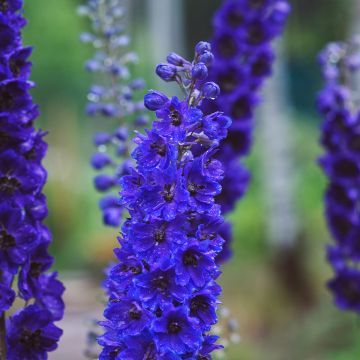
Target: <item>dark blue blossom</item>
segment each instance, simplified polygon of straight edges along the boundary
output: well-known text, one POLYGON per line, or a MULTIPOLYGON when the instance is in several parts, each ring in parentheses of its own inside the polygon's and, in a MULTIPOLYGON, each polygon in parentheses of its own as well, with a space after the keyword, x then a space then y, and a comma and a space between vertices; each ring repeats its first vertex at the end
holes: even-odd
MULTIPOLYGON (((233 119, 225 144, 221 147, 216 157, 223 163, 225 175, 222 184, 222 191, 216 200, 221 204, 223 213, 233 210, 235 204, 245 193, 250 177, 248 171, 239 161, 249 154, 254 124, 253 118, 255 108, 259 102, 259 92, 264 81, 271 73, 271 68, 275 57, 271 42, 282 33, 290 8, 288 0, 270 0, 262 1, 240 0, 228 0, 223 2, 213 18, 214 31, 211 43, 215 58, 209 69, 209 78, 220 86, 221 93, 214 102, 205 101, 202 110, 206 113, 213 112, 217 110, 222 111, 233 119)), ((218 257, 218 261, 223 261, 230 256, 230 247, 227 243, 223 250, 228 253, 218 257)), ((212 131, 216 134, 220 129, 213 126, 204 133, 211 138, 212 131)), ((200 47, 198 51, 200 56, 207 51, 206 47, 200 47)), ((204 91, 205 98, 212 98, 206 94, 210 91, 210 87, 204 91)), ((231 240, 231 235, 226 238, 231 240)))
MULTIPOLYGON (((106 321, 101 323, 106 331, 99 339, 99 344, 104 348, 99 359, 165 359, 174 360, 207 358, 211 351, 218 348, 214 343, 216 339, 206 335, 217 321, 216 310, 221 289, 215 281, 221 272, 215 260, 220 253, 224 242, 219 230, 223 225, 220 208, 215 202, 215 198, 220 194, 223 171, 221 161, 215 157, 220 143, 225 137, 232 120, 219 111, 205 116, 199 108, 205 96, 202 91, 205 71, 198 52, 208 52, 208 61, 212 58, 210 43, 200 42, 196 48, 196 58, 192 63, 173 53, 169 55, 168 60, 171 66, 176 66, 176 80, 186 93, 185 99, 170 98, 159 92, 151 90, 144 100, 145 106, 156 113, 157 118, 151 130, 146 130, 144 134, 138 134, 134 141, 137 146, 131 155, 136 161, 136 168, 130 170, 120 181, 122 187, 120 201, 129 213, 128 219, 123 223, 119 241, 121 247, 114 251, 119 262, 109 270, 106 285, 109 296, 109 302, 104 314, 106 321)), ((162 64, 157 73, 167 81, 174 80, 168 77, 167 67, 162 64)))
POLYGON ((52 323, 61 319, 64 311, 64 304, 61 297, 64 291, 63 285, 57 278, 57 273, 47 273, 54 261, 48 252, 51 236, 48 229, 42 223, 47 215, 46 199, 42 191, 48 174, 42 164, 48 146, 43 139, 46 133, 35 129, 34 122, 38 116, 38 108, 33 102, 29 91, 34 85, 28 80, 32 64, 27 60, 31 53, 31 48, 22 46, 21 29, 27 23, 19 11, 24 3, 20 0, 2 0, 0 4, 0 195, 1 199, 0 210, 0 313, 3 318, 12 305, 15 298, 14 286, 17 279, 18 291, 17 296, 25 301, 25 307, 10 318, 1 332, 6 338, 7 349, 1 349, 3 354, 7 353, 6 359, 46 359, 48 352, 55 349, 62 331, 52 323))
POLYGON ((179 355, 195 351, 199 348, 201 339, 201 330, 196 319, 188 316, 188 308, 181 306, 176 308, 171 306, 164 308, 163 315, 153 323, 154 339, 160 354, 168 352, 174 353, 179 355))
POLYGON ((47 359, 47 353, 56 349, 58 340, 62 334, 62 330, 57 327, 52 323, 53 319, 52 315, 48 310, 44 310, 35 305, 31 305, 22 310, 9 318, 7 325, 8 330, 7 337, 8 350, 7 359, 12 360, 25 359, 23 360, 42 359, 47 359))
POLYGON ((346 80, 358 72, 359 67, 354 65, 351 59, 359 55, 360 45, 357 40, 352 40, 348 43, 330 43, 319 55, 319 61, 321 65, 325 84, 318 96, 317 102, 318 110, 323 119, 322 131, 320 141, 325 150, 325 154, 318 160, 330 182, 325 193, 325 213, 329 229, 335 241, 335 245, 327 248, 328 259, 334 270, 335 276, 327 283, 334 296, 335 303, 340 309, 360 312, 360 274, 358 270, 358 266, 360 259, 360 215, 358 206, 360 195, 359 191, 360 177, 360 152, 359 109, 356 95, 351 83, 346 80))

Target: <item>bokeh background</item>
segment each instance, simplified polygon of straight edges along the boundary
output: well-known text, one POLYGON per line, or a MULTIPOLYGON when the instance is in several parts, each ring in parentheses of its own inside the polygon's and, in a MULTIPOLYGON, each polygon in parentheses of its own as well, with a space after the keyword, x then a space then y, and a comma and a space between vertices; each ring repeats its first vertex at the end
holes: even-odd
MULTIPOLYGON (((293 8, 283 41, 277 44, 279 56, 274 75, 264 91, 264 102, 257 112, 253 151, 246 163, 252 173, 252 181, 247 194, 230 217, 235 229, 234 258, 224 267, 221 282, 224 288, 222 301, 239 324, 240 343, 229 345, 226 351, 229 360, 360 360, 360 323, 357 315, 341 312, 335 308, 325 285, 332 273, 325 259, 324 247, 332 241, 325 227, 322 198, 327 181, 315 161, 322 151, 318 144, 320 120, 315 111, 315 97, 322 84, 315 55, 328 41, 344 39, 355 32, 360 13, 358 0, 291 0, 293 8)), ((24 31, 25 43, 34 46, 32 79, 38 85, 32 92, 42 111, 39 126, 48 131, 49 152, 45 162, 50 178, 45 189, 50 211, 47 222, 54 235, 52 251, 56 258, 56 266, 67 286, 66 301, 68 306, 63 326, 66 332, 59 349, 50 359, 84 359, 87 332, 93 319, 101 315, 102 299, 99 288, 103 267, 113 258, 112 250, 116 245, 117 230, 103 227, 97 204, 99 197, 91 185, 94 173, 89 164, 92 148, 93 121, 84 115, 87 92, 93 78, 84 69, 83 63, 92 55, 92 49, 78 40, 80 33, 89 29, 89 23, 75 12, 81 0, 26 0, 25 13, 30 23, 24 31)), ((220 4, 220 0, 130 0, 128 4, 128 28, 133 48, 141 57, 134 73, 145 78, 149 88, 163 88, 153 73, 155 64, 163 60, 168 52, 175 51, 191 57, 194 43, 211 37, 211 15, 220 4)))

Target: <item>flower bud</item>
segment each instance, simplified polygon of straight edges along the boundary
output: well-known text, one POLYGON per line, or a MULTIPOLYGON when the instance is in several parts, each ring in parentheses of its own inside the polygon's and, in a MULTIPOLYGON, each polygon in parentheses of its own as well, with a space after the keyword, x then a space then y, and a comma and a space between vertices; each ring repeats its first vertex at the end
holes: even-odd
POLYGON ((108 144, 111 141, 112 137, 110 134, 102 132, 101 132, 94 134, 93 142, 95 146, 99 146, 108 144))
POLYGON ((145 95, 144 100, 144 104, 146 108, 152 111, 155 111, 159 109, 169 100, 167 96, 164 94, 158 91, 154 90, 151 90, 145 95))
POLYGON ((212 82, 206 82, 202 87, 202 92, 204 97, 208 99, 214 100, 215 99, 219 96, 220 92, 220 88, 219 87, 216 83, 212 82))
POLYGON ((109 155, 105 153, 95 153, 92 157, 91 161, 91 165, 92 165, 94 169, 99 170, 112 163, 112 161, 109 155))
POLYGON ((184 59, 184 58, 177 54, 173 52, 167 56, 167 62, 173 65, 178 66, 182 66, 186 63, 188 63, 188 61, 184 59))
POLYGON ((162 80, 167 81, 172 81, 174 80, 177 73, 177 70, 175 66, 170 64, 158 64, 156 68, 156 73, 162 80))
POLYGON ((208 70, 205 64, 203 63, 198 63, 194 65, 192 69, 192 78, 198 80, 205 80, 208 76, 208 70))
POLYGON ((128 131, 126 127, 119 127, 115 132, 115 137, 121 141, 126 141, 128 137, 128 131))
POLYGON ((108 190, 113 187, 116 183, 116 182, 113 176, 105 174, 100 174, 94 178, 94 184, 97 190, 101 192, 104 192, 108 190))
POLYGON ((211 47, 210 43, 202 41, 198 43, 195 48, 196 53, 199 55, 203 54, 206 51, 211 51, 211 47))
POLYGON ((103 104, 101 108, 101 114, 106 117, 114 117, 116 113, 116 106, 113 104, 103 104))
POLYGON ((201 62, 207 65, 211 64, 212 63, 214 59, 214 55, 209 51, 205 51, 204 53, 200 55, 199 60, 199 62, 201 62))

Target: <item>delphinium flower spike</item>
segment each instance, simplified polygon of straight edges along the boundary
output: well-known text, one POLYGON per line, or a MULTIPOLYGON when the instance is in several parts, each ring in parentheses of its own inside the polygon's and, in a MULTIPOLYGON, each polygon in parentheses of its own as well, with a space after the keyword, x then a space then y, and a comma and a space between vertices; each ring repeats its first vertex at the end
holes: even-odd
POLYGON ((46 181, 47 173, 41 163, 48 145, 42 140, 46 133, 33 127, 38 114, 38 108, 33 102, 29 92, 33 85, 28 79, 30 74, 31 64, 28 60, 32 48, 22 46, 21 29, 26 25, 26 21, 20 13, 23 4, 22 0, 1 0, 0 5, 0 200, 0 302, 1 326, 0 358, 9 360, 46 359, 48 352, 55 349, 63 331, 53 324, 63 317, 64 305, 61 297, 64 290, 62 283, 57 279, 57 274, 47 272, 54 260, 47 252, 52 235, 42 222, 47 215, 47 205, 42 189, 46 181), (19 311, 15 312, 5 321, 6 312, 13 306, 16 296, 22 301, 23 306, 19 311), (16 280, 18 288, 17 295, 13 289, 16 280))
POLYGON ((319 55, 319 61, 322 67, 324 86, 319 94, 317 104, 318 110, 323 119, 321 143, 325 150, 325 154, 320 159, 320 163, 329 179, 329 183, 325 197, 325 209, 327 222, 335 243, 327 248, 328 259, 334 269, 335 275, 328 283, 329 288, 333 292, 336 305, 341 309, 354 311, 360 313, 360 210, 359 206, 360 198, 360 117, 359 89, 356 85, 357 76, 360 70, 360 40, 355 38, 348 42, 329 43, 319 55))
MULTIPOLYGON (((275 54, 271 43, 282 33, 290 10, 288 0, 225 0, 215 15, 213 23, 214 30, 211 42, 215 58, 209 69, 209 78, 220 86, 221 94, 214 102, 204 102, 202 108, 205 113, 218 110, 230 115, 233 120, 227 139, 217 154, 217 158, 222 161, 226 175, 222 183, 222 191, 218 199, 224 214, 232 211, 236 202, 245 194, 249 180, 249 173, 240 162, 249 153, 254 125, 254 111, 260 100, 259 94, 264 80, 270 76, 275 54)), ((220 262, 226 261, 230 256, 231 227, 229 223, 224 223, 222 232, 226 242, 224 249, 217 259, 220 262)), ((211 58, 206 52, 203 56, 205 62, 211 58)))
POLYGON ((226 136, 232 120, 219 111, 205 116, 199 108, 204 98, 215 99, 219 94, 219 87, 215 83, 207 81, 207 63, 203 62, 205 53, 208 58, 212 58, 210 43, 199 42, 195 50, 195 59, 191 62, 174 53, 168 54, 167 63, 158 64, 156 74, 164 80, 177 82, 186 94, 184 100, 176 97, 169 98, 160 91, 150 90, 144 99, 145 106, 156 114, 157 119, 150 130, 138 134, 134 141, 137 145, 132 154, 137 166, 131 169, 131 173, 121 178, 121 200, 129 213, 129 218, 124 222, 119 240, 121 247, 115 250, 118 262, 109 272, 107 281, 110 297, 104 314, 106 321, 102 322, 106 333, 98 339, 103 349, 99 359, 211 359, 210 353, 220 346, 215 344, 217 337, 208 333, 217 321, 216 309, 221 288, 215 281, 221 271, 215 261, 224 241, 218 232, 223 222, 219 205, 215 204, 215 197, 219 195, 221 190, 220 182, 223 177, 221 162, 215 158, 220 143, 226 136))
POLYGON ((141 128, 147 123, 148 119, 143 113, 144 107, 142 101, 135 101, 134 96, 136 92, 144 88, 145 82, 141 79, 132 79, 129 68, 133 64, 137 62, 136 54, 127 50, 130 39, 125 32, 125 11, 122 0, 88 0, 87 4, 79 7, 79 13, 86 16, 91 20, 92 28, 92 33, 84 33, 80 36, 82 41, 93 45, 96 51, 94 57, 86 63, 86 70, 97 75, 97 83, 92 86, 88 95, 89 102, 86 111, 89 116, 101 121, 101 129, 115 128, 109 133, 103 130, 95 134, 93 141, 97 151, 92 155, 91 163, 94 169, 100 172, 94 179, 94 185, 99 192, 106 193, 99 202, 103 217, 104 225, 119 227, 122 218, 123 208, 119 203, 117 195, 119 191, 119 178, 128 172, 131 143, 129 137, 134 128, 141 128))

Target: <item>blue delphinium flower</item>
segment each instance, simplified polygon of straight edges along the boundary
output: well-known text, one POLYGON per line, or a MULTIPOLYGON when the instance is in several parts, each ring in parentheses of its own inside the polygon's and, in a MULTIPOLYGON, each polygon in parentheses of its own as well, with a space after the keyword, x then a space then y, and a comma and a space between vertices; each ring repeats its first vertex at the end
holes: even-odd
POLYGON ((186 99, 170 98, 158 91, 151 90, 145 95, 144 102, 148 109, 155 112, 157 119, 150 130, 146 130, 144 134, 138 134, 134 141, 137 145, 132 154, 137 166, 121 179, 121 200, 130 216, 123 224, 119 240, 121 247, 114 250, 119 262, 109 270, 106 283, 109 290, 109 303, 104 313, 106 320, 102 322, 105 332, 98 340, 103 349, 99 359, 210 359, 212 351, 220 347, 214 343, 218 337, 207 335, 213 325, 217 322, 216 309, 221 288, 215 283, 220 271, 215 259, 220 252, 224 241, 219 232, 223 222, 219 205, 214 202, 221 191, 220 182, 223 178, 222 163, 215 158, 220 142, 226 138, 231 120, 219 111, 205 116, 200 109, 203 99, 217 96, 220 90, 214 82, 206 82, 208 59, 207 64, 202 62, 203 48, 207 49, 209 59, 213 58, 210 44, 201 42, 196 46, 194 62, 190 62, 173 53, 168 56, 166 64, 160 64, 155 70, 164 81, 176 81, 186 95, 186 99))
POLYGON ((318 97, 317 108, 323 119, 321 138, 321 143, 325 150, 325 154, 320 159, 320 163, 329 179, 329 184, 325 196, 325 209, 328 226, 336 244, 327 247, 328 259, 334 270, 336 276, 327 284, 334 295, 336 305, 341 309, 360 312, 360 273, 358 267, 360 259, 360 214, 359 210, 360 158, 360 124, 358 98, 358 89, 354 88, 353 78, 360 69, 360 43, 357 38, 347 42, 329 43, 319 55, 319 61, 322 67, 322 71, 325 84, 318 97))
POLYGON ((2 334, 6 336, 7 349, 1 349, 1 358, 12 359, 46 359, 48 352, 55 349, 62 332, 54 323, 62 318, 64 310, 62 295, 64 288, 56 273, 47 272, 54 262, 47 250, 51 242, 51 234, 43 223, 47 213, 46 199, 42 191, 48 174, 41 163, 48 147, 43 138, 46 133, 35 129, 33 125, 38 115, 38 110, 29 92, 33 85, 28 79, 30 74, 31 64, 28 60, 32 48, 22 46, 21 29, 27 23, 19 12, 23 4, 22 0, 2 0, 0 5, 0 201, 0 305, 2 334), (12 286, 17 280, 18 289, 17 296, 25 302, 25 306, 5 321, 5 312, 11 308, 16 296, 12 286))
MULTIPOLYGON (((214 29, 211 43, 215 58, 209 69, 209 78, 220 86, 221 93, 214 102, 204 101, 202 108, 205 113, 220 110, 231 116, 233 120, 228 136, 217 155, 224 165, 225 176, 222 182, 222 193, 216 198, 222 207, 223 214, 232 211, 236 202, 245 194, 250 176, 248 172, 240 162, 242 158, 248 155, 251 145, 251 141, 254 125, 254 111, 259 101, 259 93, 264 80, 271 75, 271 70, 275 55, 271 42, 282 33, 290 8, 288 0, 225 0, 216 13, 213 22, 214 29)), ((217 261, 224 262, 230 257, 231 226, 224 224, 223 233, 227 242, 222 253, 218 257, 217 261)), ((206 60, 212 58, 205 47, 201 47, 201 56, 206 60)))
POLYGON ((137 61, 137 55, 126 50, 130 40, 124 30, 124 8, 122 0, 88 0, 86 5, 80 6, 79 13, 85 15, 91 20, 92 28, 92 33, 84 33, 80 36, 82 41, 93 45, 96 50, 94 57, 86 63, 86 70, 97 75, 97 83, 91 87, 88 96, 87 115, 103 122, 102 128, 109 129, 109 122, 114 130, 109 132, 99 132, 95 134, 93 141, 97 149, 91 160, 91 166, 100 173, 94 179, 94 186, 99 192, 107 194, 100 200, 99 205, 103 215, 103 221, 106 226, 119 227, 123 216, 123 207, 119 203, 117 195, 119 188, 119 178, 128 172, 128 160, 131 148, 129 133, 135 128, 141 128, 148 122, 148 117, 143 114, 144 107, 143 103, 135 100, 135 94, 145 86, 143 79, 131 79, 129 67, 137 61))

